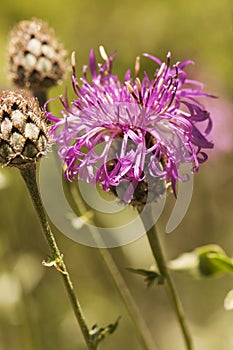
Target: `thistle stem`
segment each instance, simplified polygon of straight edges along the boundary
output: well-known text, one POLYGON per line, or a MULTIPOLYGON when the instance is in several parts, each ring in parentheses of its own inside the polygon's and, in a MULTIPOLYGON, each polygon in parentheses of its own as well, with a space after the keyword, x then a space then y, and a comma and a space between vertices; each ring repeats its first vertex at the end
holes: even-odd
POLYGON ((111 254, 107 249, 103 248, 104 249, 99 249, 101 255, 112 277, 116 287, 121 297, 130 316, 134 323, 137 333, 138 338, 144 350, 156 350, 155 344, 144 320, 132 295, 125 282, 111 254))
POLYGON ((156 228, 154 224, 147 232, 147 237, 154 257, 161 275, 164 278, 166 287, 172 303, 177 318, 181 329, 186 347, 187 350, 194 350, 194 349, 189 329, 188 328, 184 314, 183 308, 178 295, 173 281, 167 268, 166 261, 156 228))
MULTIPOLYGON (((141 314, 139 309, 122 275, 110 251, 110 249, 106 248, 98 248, 99 252, 103 260, 104 264, 109 272, 115 285, 118 292, 122 300, 135 327, 137 337, 141 344, 143 350, 156 350, 157 348, 151 334, 145 321, 141 314)), ((80 215, 85 215, 87 208, 83 202, 80 198, 77 192, 77 187, 67 186, 70 199, 74 200, 73 204, 76 208, 76 212, 80 215)), ((97 228, 100 223, 100 225, 104 224, 100 222, 96 219, 95 215, 93 221, 89 227, 89 231, 93 234, 93 239, 97 236, 99 241, 101 239, 98 234, 98 230, 97 228)))
POLYGON ((50 228, 44 209, 39 192, 36 179, 36 164, 31 164, 21 168, 20 169, 21 174, 25 182, 29 192, 35 209, 38 215, 41 226, 46 240, 50 248, 53 261, 55 262, 55 266, 60 273, 63 279, 70 301, 72 307, 87 346, 88 350, 96 350, 90 338, 88 326, 87 325, 82 311, 81 306, 76 296, 71 279, 64 262, 63 257, 58 247, 54 236, 50 228))

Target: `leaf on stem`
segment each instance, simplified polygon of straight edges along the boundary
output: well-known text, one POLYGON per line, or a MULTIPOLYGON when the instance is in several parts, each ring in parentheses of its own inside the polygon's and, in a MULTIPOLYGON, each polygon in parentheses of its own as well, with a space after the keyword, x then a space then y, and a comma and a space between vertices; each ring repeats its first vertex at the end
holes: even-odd
POLYGON ((90 335, 90 339, 96 350, 101 341, 108 335, 112 334, 117 328, 118 327, 121 316, 119 316, 115 322, 105 327, 98 328, 97 324, 93 325, 93 326, 89 333, 90 335))
POLYGON ((67 274, 68 273, 61 268, 61 264, 63 260, 63 256, 62 254, 60 258, 58 257, 55 259, 54 259, 50 257, 49 256, 47 261, 43 260, 42 263, 43 266, 48 267, 54 267, 60 272, 63 274, 67 274))
POLYGON ((157 272, 153 270, 140 269, 128 268, 127 269, 127 270, 133 273, 141 275, 145 277, 144 280, 147 284, 148 288, 149 287, 154 283, 155 283, 158 285, 162 285, 164 282, 164 278, 157 272))

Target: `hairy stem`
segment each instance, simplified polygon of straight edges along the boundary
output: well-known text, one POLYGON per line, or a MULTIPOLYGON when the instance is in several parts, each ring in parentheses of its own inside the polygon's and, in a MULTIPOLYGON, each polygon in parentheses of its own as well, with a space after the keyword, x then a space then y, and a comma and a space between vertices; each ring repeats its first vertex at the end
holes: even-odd
MULTIPOLYGON (((109 272, 111 276, 119 294, 122 300, 135 327, 137 337, 141 344, 143 350, 156 350, 157 348, 151 334, 145 321, 142 316, 138 307, 130 291, 125 282, 117 265, 114 260, 109 248, 98 248, 99 252, 103 260, 104 264, 109 272)), ((74 201, 73 205, 76 211, 80 216, 85 214, 87 212, 87 208, 80 197, 77 191, 77 186, 68 186, 68 191, 70 198, 74 201)), ((96 215, 92 220, 92 225, 89 225, 88 229, 92 234, 94 240, 97 236, 99 244, 101 239, 101 238, 97 228, 99 224, 103 226, 103 223, 96 219, 96 215)))
POLYGON ((130 291, 127 286, 111 254, 107 249, 103 248, 104 249, 99 249, 101 255, 112 277, 118 291, 132 320, 133 320, 136 330, 138 338, 144 350, 156 350, 155 344, 150 333, 146 324, 140 312, 136 303, 133 298, 130 291))
POLYGON ((31 164, 21 168, 20 169, 21 174, 25 182, 29 192, 35 209, 38 215, 41 226, 46 240, 50 248, 51 253, 53 261, 55 262, 55 266, 60 273, 62 277, 75 315, 79 325, 87 346, 88 350, 95 350, 94 346, 90 339, 89 330, 87 325, 82 311, 81 306, 76 296, 71 279, 64 262, 63 257, 58 247, 54 236, 50 228, 44 209, 39 192, 36 179, 36 164, 31 164))
POLYGON ((177 318, 181 329, 186 347, 187 350, 194 350, 191 335, 186 322, 183 309, 174 284, 166 264, 166 261, 156 228, 154 224, 147 232, 147 237, 154 257, 161 275, 164 278, 166 287, 172 303, 177 318))

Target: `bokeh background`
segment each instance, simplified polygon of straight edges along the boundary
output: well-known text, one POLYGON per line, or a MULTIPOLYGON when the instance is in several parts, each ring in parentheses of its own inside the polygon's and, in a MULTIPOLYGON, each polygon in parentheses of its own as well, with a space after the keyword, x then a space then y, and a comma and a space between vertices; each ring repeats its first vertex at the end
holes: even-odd
MULTIPOLYGON (((223 247, 229 255, 233 255, 233 165, 233 118, 232 114, 233 80, 233 4, 231 0, 197 0, 193 1, 177 0, 115 1, 100 0, 94 1, 88 0, 44 1, 28 2, 28 0, 2 0, 0 15, 0 88, 4 89, 13 87, 7 76, 7 52, 8 32, 18 21, 35 17, 44 19, 53 27, 70 54, 75 49, 77 56, 77 72, 87 62, 90 49, 104 45, 108 53, 118 50, 115 70, 122 78, 126 69, 134 67, 134 57, 146 51, 163 59, 170 50, 174 61, 192 59, 197 63, 189 69, 189 75, 205 82, 205 91, 218 96, 217 100, 208 101, 208 107, 211 112, 214 123, 212 138, 216 146, 209 154, 209 160, 195 177, 195 187, 191 204, 185 218, 176 230, 170 235, 163 233, 174 201, 169 199, 158 225, 166 254, 169 260, 206 243, 216 243, 223 247)), ((48 256, 48 249, 41 233, 40 227, 24 185, 16 169, 2 169, 0 175, 0 350, 84 350, 85 346, 68 301, 61 278, 55 270, 43 267, 41 263, 48 256)), ((129 347, 135 350, 142 349, 135 333, 134 326, 111 278, 98 250, 75 243, 57 230, 56 236, 70 270, 89 325, 97 324, 103 326, 115 321, 118 316, 122 316, 118 330, 101 344, 101 350, 114 350, 129 347)), ((233 277, 228 275, 196 281, 185 274, 173 274, 194 338, 197 350, 233 350, 233 311, 226 312, 222 306, 225 295, 233 286, 233 277)), ((154 263, 145 237, 144 237, 124 247, 111 249, 112 254, 146 322, 155 342, 155 350, 183 350, 184 346, 179 329, 163 287, 147 288, 141 277, 128 272, 125 267, 148 268, 154 263)), ((71 83, 67 80, 64 84, 50 91, 50 97, 57 97, 71 83)), ((148 59, 142 59, 142 66, 152 72, 148 59)))

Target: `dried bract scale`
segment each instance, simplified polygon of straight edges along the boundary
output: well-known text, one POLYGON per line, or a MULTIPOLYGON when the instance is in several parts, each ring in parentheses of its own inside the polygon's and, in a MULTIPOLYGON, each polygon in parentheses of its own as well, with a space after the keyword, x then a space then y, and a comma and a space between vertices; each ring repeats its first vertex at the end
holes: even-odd
POLYGON ((7 166, 13 166, 20 167, 27 163, 34 162, 47 153, 49 145, 49 127, 43 110, 39 106, 37 99, 28 95, 25 91, 21 90, 19 91, 3 91, 0 97, 0 164, 7 166))
POLYGON ((61 43, 57 39, 54 34, 54 32, 44 21, 37 19, 32 19, 19 22, 12 30, 10 34, 9 49, 10 77, 17 86, 34 90, 46 89, 61 82, 64 77, 68 67, 67 62, 67 55, 61 43))

